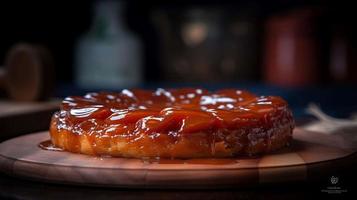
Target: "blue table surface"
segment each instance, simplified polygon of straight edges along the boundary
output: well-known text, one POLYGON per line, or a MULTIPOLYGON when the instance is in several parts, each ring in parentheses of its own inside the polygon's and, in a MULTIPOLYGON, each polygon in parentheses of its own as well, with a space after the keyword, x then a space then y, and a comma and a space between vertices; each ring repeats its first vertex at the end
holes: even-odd
MULTIPOLYGON (((309 103, 315 103, 326 113, 334 117, 347 118, 353 113, 357 113, 357 85, 337 85, 304 87, 294 88, 279 87, 258 83, 218 83, 170 83, 164 82, 166 83, 148 83, 135 87, 146 89, 167 88, 190 87, 198 87, 207 89, 212 91, 224 88, 231 88, 247 90, 259 95, 269 96, 268 95, 280 96, 287 100, 294 114, 295 118, 300 119, 310 117, 305 111, 305 109, 309 103)), ((79 88, 71 84, 60 84, 55 91, 55 96, 61 98, 72 95, 83 95, 89 92, 100 91, 119 91, 124 88, 97 88, 87 89, 79 88)))

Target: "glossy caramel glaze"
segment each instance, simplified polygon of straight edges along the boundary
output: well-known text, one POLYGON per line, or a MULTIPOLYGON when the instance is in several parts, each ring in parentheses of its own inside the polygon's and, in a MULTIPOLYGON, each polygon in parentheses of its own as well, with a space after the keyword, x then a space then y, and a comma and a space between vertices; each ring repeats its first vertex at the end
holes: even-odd
POLYGON ((169 90, 159 89, 155 91, 143 90, 124 90, 119 93, 102 92, 98 93, 90 93, 82 97, 78 96, 68 97, 63 100, 60 111, 53 115, 50 131, 53 144, 64 149, 72 152, 96 155, 105 155, 129 157, 155 157, 178 158, 215 157, 230 157, 241 154, 249 155, 273 151, 287 145, 291 138, 294 125, 294 120, 286 102, 281 97, 267 96, 258 96, 245 91, 232 89, 220 90, 213 93, 202 89, 186 88, 188 89, 173 89, 169 90))

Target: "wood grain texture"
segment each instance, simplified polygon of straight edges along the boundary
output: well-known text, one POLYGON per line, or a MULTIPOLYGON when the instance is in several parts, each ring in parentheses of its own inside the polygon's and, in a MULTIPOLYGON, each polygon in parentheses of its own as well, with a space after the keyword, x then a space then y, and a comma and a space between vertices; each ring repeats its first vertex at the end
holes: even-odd
POLYGON ((0 118, 4 118, 9 116, 25 114, 29 113, 33 113, 43 111, 51 110, 55 109, 59 109, 60 101, 58 100, 54 100, 46 102, 26 102, 6 101, 2 100, 1 102, 0 100, 0 110, 1 110, 0 114, 0 118))
POLYGON ((59 109, 60 101, 58 100, 54 100, 43 102, 20 102, 0 100, 0 140, 2 141, 6 139, 21 135, 26 133, 48 129, 51 117, 53 113, 59 109))
POLYGON ((50 138, 47 132, 41 132, 18 137, 7 141, 0 144, 0 170, 10 174, 47 181, 73 184, 96 185, 113 187, 156 188, 211 188, 243 186, 261 183, 271 183, 304 180, 308 179, 308 167, 318 162, 320 170, 325 170, 337 159, 345 157, 354 153, 356 149, 337 146, 330 137, 336 136, 322 135, 312 132, 308 132, 297 129, 294 133, 295 138, 290 147, 268 155, 248 158, 240 158, 220 160, 209 159, 152 161, 134 159, 99 157, 55 151, 47 151, 38 147, 39 143, 50 138), (319 135, 324 138, 316 140, 319 135), (313 142, 308 140, 314 138, 313 142))

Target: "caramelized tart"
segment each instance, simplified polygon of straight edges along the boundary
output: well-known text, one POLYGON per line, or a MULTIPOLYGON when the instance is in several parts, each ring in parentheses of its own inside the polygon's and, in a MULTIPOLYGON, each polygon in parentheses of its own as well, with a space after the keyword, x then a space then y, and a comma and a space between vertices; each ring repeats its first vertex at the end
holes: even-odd
POLYGON ((293 117, 286 101, 279 97, 271 96, 257 96, 247 91, 232 89, 228 89, 212 92, 202 89, 187 88, 183 89, 159 89, 155 91, 145 90, 123 90, 119 93, 110 92, 90 93, 84 96, 75 96, 64 98, 60 110, 53 115, 50 126, 50 134, 53 145, 69 152, 103 156, 110 156, 136 158, 182 158, 233 157, 241 155, 253 155, 275 151, 289 144, 292 138, 294 123, 293 117))

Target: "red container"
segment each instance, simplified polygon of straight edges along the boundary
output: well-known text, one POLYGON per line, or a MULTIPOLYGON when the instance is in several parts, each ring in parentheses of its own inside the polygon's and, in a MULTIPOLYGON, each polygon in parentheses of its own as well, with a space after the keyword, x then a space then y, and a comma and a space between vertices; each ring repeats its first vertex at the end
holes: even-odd
POLYGON ((306 86, 316 83, 318 79, 319 57, 319 48, 316 35, 316 23, 315 25, 316 13, 314 9, 304 9, 291 12, 285 15, 275 16, 269 19, 266 24, 266 41, 264 63, 264 78, 267 83, 282 86, 306 86))

